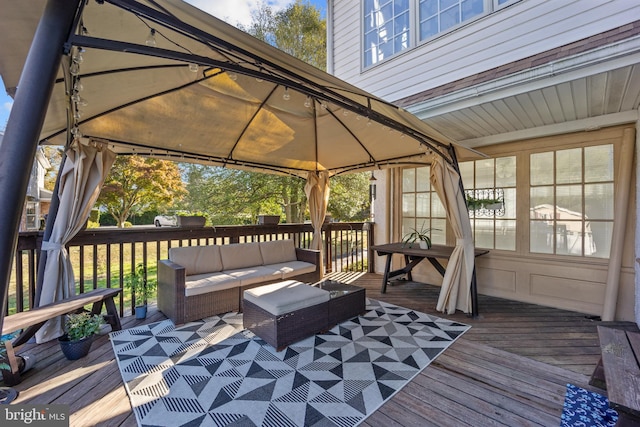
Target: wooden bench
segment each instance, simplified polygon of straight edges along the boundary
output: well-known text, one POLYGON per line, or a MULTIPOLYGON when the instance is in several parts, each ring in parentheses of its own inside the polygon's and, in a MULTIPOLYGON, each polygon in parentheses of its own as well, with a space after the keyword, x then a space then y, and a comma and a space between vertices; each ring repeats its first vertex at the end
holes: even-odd
POLYGON ((591 384, 601 386, 604 380, 611 408, 615 409, 620 414, 616 426, 622 427, 635 426, 640 426, 640 368, 638 358, 640 358, 640 333, 598 326, 598 330, 601 352, 601 359, 592 377, 591 384))
MULTIPOLYGON (((113 331, 121 329, 120 317, 113 298, 121 292, 122 288, 105 288, 90 291, 65 300, 56 302, 5 317, 2 329, 2 335, 22 330, 19 336, 13 341, 9 340, 5 341, 6 356, 11 369, 12 378, 8 380, 14 384, 20 383, 19 365, 15 353, 15 349, 28 342, 43 325, 47 321, 56 317, 81 310, 87 305, 93 304, 91 314, 101 314, 103 303, 106 308, 105 320, 109 323, 113 331)), ((8 378, 4 378, 7 383, 8 378)))

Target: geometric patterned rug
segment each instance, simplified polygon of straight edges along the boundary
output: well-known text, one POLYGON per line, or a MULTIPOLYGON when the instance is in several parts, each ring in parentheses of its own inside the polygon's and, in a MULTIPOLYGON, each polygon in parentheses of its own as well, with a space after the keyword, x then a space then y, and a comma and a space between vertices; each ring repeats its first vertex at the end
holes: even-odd
POLYGON ((111 333, 111 340, 121 374, 139 426, 339 426, 344 427, 358 425, 405 385, 467 330, 469 326, 368 298, 366 314, 337 325, 328 332, 307 338, 277 353, 271 346, 242 327, 242 314, 230 313, 175 327, 169 320, 111 333))

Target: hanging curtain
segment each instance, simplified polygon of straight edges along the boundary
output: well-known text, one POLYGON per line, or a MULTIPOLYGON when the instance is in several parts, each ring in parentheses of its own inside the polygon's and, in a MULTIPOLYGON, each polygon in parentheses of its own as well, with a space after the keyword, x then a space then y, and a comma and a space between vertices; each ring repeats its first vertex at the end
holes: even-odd
MULTIPOLYGON (((65 246, 84 226, 97 199, 105 179, 115 159, 115 153, 100 145, 86 145, 77 141, 67 150, 65 163, 59 179, 59 207, 49 240, 42 243, 42 251, 48 251, 39 306, 68 298, 75 295, 75 283, 73 269, 65 246)), ((57 338, 63 334, 61 318, 49 320, 36 334, 36 342, 41 343, 57 338)))
MULTIPOLYGON (((311 223, 314 229, 312 242, 309 248, 322 251, 322 226, 324 222, 328 203, 330 190, 329 179, 329 175, 327 171, 322 171, 318 172, 309 172, 304 190, 308 200, 311 223)), ((321 256, 321 265, 324 265, 322 261, 322 253, 321 256)))
POLYGON ((431 173, 430 180, 445 208, 447 216, 456 238, 456 245, 448 262, 437 305, 438 310, 452 315, 457 309, 469 314, 472 310, 472 304, 470 292, 475 260, 471 227, 464 193, 460 184, 460 176, 452 165, 446 163, 438 156, 434 156, 431 166, 431 173))

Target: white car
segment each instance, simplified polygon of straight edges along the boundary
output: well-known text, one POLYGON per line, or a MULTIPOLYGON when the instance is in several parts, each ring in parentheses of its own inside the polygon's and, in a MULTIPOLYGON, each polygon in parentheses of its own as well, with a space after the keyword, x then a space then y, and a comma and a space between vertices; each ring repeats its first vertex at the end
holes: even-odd
POLYGON ((175 215, 157 215, 154 219, 154 223, 156 227, 169 226, 177 226, 177 216, 175 215))

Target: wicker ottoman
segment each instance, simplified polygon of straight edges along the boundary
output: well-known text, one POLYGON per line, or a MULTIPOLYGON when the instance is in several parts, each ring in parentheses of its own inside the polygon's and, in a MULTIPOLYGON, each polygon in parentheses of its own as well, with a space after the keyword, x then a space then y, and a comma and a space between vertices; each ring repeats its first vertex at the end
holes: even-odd
POLYGON ((297 281, 290 280, 253 288, 243 292, 243 326, 272 346, 278 351, 295 342, 327 329, 328 323, 329 292, 297 281))

